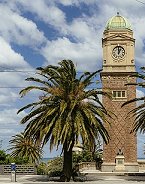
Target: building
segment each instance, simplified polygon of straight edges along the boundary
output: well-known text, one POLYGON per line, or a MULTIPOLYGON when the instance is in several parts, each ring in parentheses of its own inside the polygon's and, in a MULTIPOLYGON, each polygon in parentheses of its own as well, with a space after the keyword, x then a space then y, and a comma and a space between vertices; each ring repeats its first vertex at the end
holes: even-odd
POLYGON ((79 140, 74 146, 72 150, 74 152, 77 154, 81 153, 83 151, 83 147, 81 143, 80 142, 79 140))
POLYGON ((102 43, 103 53, 103 70, 101 74, 102 86, 102 90, 108 92, 113 98, 103 97, 103 103, 107 110, 115 113, 114 119, 110 119, 111 125, 105 125, 108 131, 110 136, 110 140, 108 145, 104 145, 103 154, 103 158, 102 171, 107 172, 123 171, 128 172, 137 172, 139 167, 137 161, 137 139, 134 133, 130 133, 131 131, 134 118, 129 118, 127 115, 130 110, 136 107, 136 103, 135 102, 123 107, 122 109, 121 105, 125 102, 136 97, 136 87, 134 86, 124 85, 130 83, 136 83, 136 78, 130 75, 135 73, 134 51, 135 47, 135 40, 133 37, 133 31, 129 22, 127 19, 117 13, 117 15, 113 17, 107 22, 103 35, 102 43))

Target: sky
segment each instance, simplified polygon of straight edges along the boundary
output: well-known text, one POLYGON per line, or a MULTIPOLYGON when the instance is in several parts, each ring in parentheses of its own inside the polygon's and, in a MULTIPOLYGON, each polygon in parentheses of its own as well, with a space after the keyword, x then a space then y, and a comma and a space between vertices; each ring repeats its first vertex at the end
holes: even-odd
MULTIPOLYGON (((37 100, 39 95, 38 92, 33 92, 21 99, 18 91, 31 84, 25 81, 25 78, 35 75, 35 68, 48 65, 55 65, 63 59, 71 59, 77 65, 77 70, 82 72, 87 71, 94 71, 102 68, 102 37, 107 20, 118 13, 128 19, 132 26, 134 33, 134 38, 136 39, 135 52, 135 59, 137 71, 142 66, 144 66, 145 56, 145 0, 123 0, 119 1, 115 0, 30 0, 0 0, 0 81, 0 131, 1 149, 5 150, 9 147, 8 143, 12 136, 24 130, 25 125, 20 125, 20 119, 25 116, 28 112, 23 112, 17 115, 18 109, 30 102, 37 100)), ((144 144, 145 140, 144 135, 138 135, 138 157, 145 158, 144 151, 144 144)), ((60 150, 54 150, 50 153, 48 144, 44 148, 44 157, 52 157, 60 154, 60 150)), ((137 97, 144 95, 144 91, 137 89, 137 97)))

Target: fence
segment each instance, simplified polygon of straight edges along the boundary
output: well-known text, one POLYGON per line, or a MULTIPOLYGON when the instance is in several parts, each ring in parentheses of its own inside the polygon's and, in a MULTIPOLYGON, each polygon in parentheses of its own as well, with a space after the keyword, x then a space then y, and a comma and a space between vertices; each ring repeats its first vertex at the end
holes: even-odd
MULTIPOLYGON (((23 174, 21 175, 25 174, 30 175, 37 174, 37 171, 35 166, 33 165, 16 165, 16 173, 19 174, 23 174)), ((1 176, 2 174, 6 175, 4 174, 10 174, 11 172, 11 165, 0 165, 0 172, 1 176)))

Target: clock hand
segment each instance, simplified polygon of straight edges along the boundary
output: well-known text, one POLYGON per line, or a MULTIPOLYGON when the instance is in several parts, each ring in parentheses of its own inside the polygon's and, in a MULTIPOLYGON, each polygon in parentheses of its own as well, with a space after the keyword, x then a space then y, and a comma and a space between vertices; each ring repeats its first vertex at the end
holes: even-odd
POLYGON ((120 52, 120 48, 118 46, 118 56, 120 52))
POLYGON ((120 54, 121 50, 120 46, 119 48, 118 46, 118 56, 120 54))

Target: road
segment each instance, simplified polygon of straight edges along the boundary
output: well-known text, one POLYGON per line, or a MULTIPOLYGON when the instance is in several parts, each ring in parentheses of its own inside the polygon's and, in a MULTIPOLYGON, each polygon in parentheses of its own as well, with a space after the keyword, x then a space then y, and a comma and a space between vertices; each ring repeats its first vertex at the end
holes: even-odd
MULTIPOLYGON (((145 176, 130 176, 132 177, 126 176, 100 176, 90 175, 88 176, 87 177, 87 181, 86 181, 83 183, 90 184, 124 184, 145 184, 145 176)), ((64 182, 59 182, 49 181, 47 176, 33 175, 17 175, 16 180, 18 182, 11 182, 11 176, 9 175, 0 175, 0 183, 6 184, 10 184, 14 183, 19 184, 46 184, 44 183, 51 184, 61 184, 64 182)), ((82 182, 69 182, 69 184, 82 184, 82 182)))

